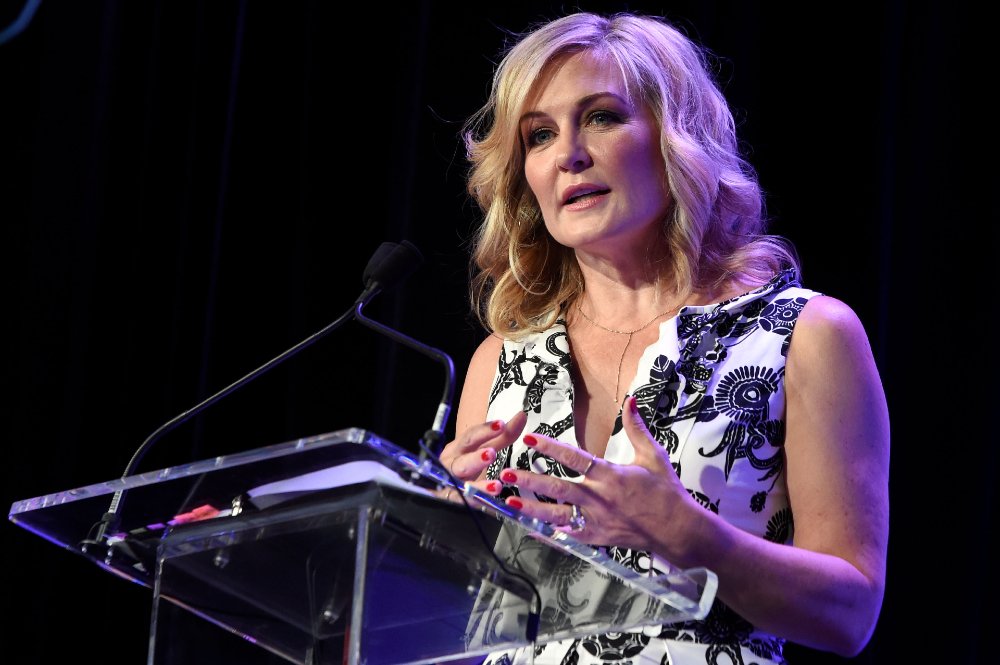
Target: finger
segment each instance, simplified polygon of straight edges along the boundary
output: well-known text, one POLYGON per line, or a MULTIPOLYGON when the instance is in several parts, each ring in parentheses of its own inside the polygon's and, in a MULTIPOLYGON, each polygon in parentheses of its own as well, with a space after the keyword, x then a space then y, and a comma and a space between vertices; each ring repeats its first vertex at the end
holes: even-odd
POLYGON ((469 428, 462 436, 461 440, 449 454, 442 454, 441 459, 446 468, 455 476, 466 480, 478 478, 482 473, 495 459, 499 450, 510 445, 522 432, 527 420, 527 413, 518 410, 508 421, 494 420, 469 428))
POLYGON ((458 487, 450 485, 438 489, 435 493, 438 497, 457 502, 462 502, 461 493, 470 493, 470 490, 494 497, 498 496, 503 489, 503 485, 500 481, 494 480, 477 480, 463 483, 458 487))
POLYGON ((506 424, 503 420, 497 419, 478 424, 467 429, 455 443, 457 452, 456 455, 463 454, 477 450, 493 441, 503 438, 505 428, 506 424))
POLYGON ((513 496, 506 498, 505 504, 515 508, 524 514, 557 527, 569 525, 573 517, 573 503, 550 503, 533 500, 522 497, 513 496))
POLYGON ((440 499, 453 502, 461 502, 461 498, 459 496, 459 490, 455 487, 451 485, 446 485, 434 490, 433 494, 440 499))
POLYGON ((635 452, 634 464, 641 465, 645 462, 651 462, 655 460, 660 460, 665 456, 669 457, 663 447, 659 445, 650 432, 639 411, 637 401, 633 394, 626 397, 622 416, 623 426, 635 452))
POLYGON ((524 436, 522 440, 525 445, 554 460, 564 467, 576 472, 579 476, 584 476, 595 468, 600 459, 589 452, 580 448, 568 445, 548 437, 537 434, 529 434, 524 436))
POLYGON ((517 438, 523 430, 527 422, 527 412, 519 410, 505 423, 504 431, 513 437, 511 441, 517 438))
POLYGON ((472 480, 480 477, 482 473, 496 458, 497 451, 491 447, 486 447, 472 452, 459 455, 453 458, 450 463, 446 463, 446 468, 457 478, 464 480, 472 480))
POLYGON ((495 451, 509 445, 519 436, 527 421, 527 414, 522 411, 518 411, 507 421, 499 419, 486 422, 469 429, 464 437, 465 441, 461 448, 462 452, 473 452, 485 448, 489 448, 495 451))
POLYGON ((495 497, 499 495, 503 488, 503 483, 497 480, 480 480, 467 483, 468 486, 488 495, 495 497))
POLYGON ((505 485, 516 486, 520 497, 516 497, 521 503, 542 506, 545 513, 552 506, 551 502, 579 503, 589 499, 592 495, 594 490, 570 479, 523 470, 508 469, 503 470, 500 474, 500 479, 505 485), (542 496, 551 501, 536 501, 534 496, 542 496))

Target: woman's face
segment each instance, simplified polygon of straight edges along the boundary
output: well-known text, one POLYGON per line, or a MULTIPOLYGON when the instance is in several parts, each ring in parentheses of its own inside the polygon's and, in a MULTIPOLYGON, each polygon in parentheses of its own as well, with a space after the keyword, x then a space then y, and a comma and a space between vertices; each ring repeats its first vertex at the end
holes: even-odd
POLYGON ((658 229, 668 211, 669 199, 664 161, 659 144, 660 129, 652 113, 645 105, 635 106, 629 101, 622 76, 613 62, 606 62, 583 51, 554 64, 527 101, 519 126, 525 149, 525 175, 530 188, 536 198, 549 232, 561 245, 600 255, 632 257, 636 249, 663 238, 658 229))

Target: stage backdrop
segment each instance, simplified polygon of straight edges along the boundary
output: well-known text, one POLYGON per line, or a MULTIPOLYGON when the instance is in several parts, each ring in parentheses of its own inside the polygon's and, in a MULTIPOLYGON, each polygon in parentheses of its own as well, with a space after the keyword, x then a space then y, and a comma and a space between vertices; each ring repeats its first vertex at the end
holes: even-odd
MULTIPOLYGON (((813 8, 767 2, 483 3, 431 1, 382 4, 327 2, 5 1, 0 29, 27 19, 0 44, 0 97, 6 351, 3 410, 4 503, 117 478, 140 443, 157 427, 333 321, 355 302, 368 258, 381 242, 410 239, 427 260, 412 278, 371 305, 369 315, 453 356, 459 382, 482 333, 467 314, 467 245, 478 216, 464 191, 459 126, 484 101, 498 53, 510 34, 575 7, 603 12, 626 9, 665 15, 714 51, 750 157, 760 172, 775 230, 798 243, 807 286, 841 298, 857 310, 870 334, 892 412, 892 524, 887 595, 877 633, 857 662, 976 662, 984 613, 993 600, 980 592, 992 561, 984 538, 991 527, 996 435, 988 435, 973 398, 989 396, 976 379, 995 367, 983 314, 958 306, 976 252, 996 237, 961 232, 977 224, 960 185, 978 180, 959 160, 961 113, 956 84, 963 45, 959 3, 840 3, 813 8)), ((162 438, 140 467, 151 470, 353 426, 367 428, 412 451, 434 417, 445 376, 441 366, 352 322, 162 438)), ((25 649, 31 662, 145 662, 150 594, 10 524, 4 528, 3 643, 25 649)), ((267 662, 268 656, 198 620, 177 631, 177 663, 267 662)), ((843 660, 792 646, 792 663, 834 663, 843 660)))

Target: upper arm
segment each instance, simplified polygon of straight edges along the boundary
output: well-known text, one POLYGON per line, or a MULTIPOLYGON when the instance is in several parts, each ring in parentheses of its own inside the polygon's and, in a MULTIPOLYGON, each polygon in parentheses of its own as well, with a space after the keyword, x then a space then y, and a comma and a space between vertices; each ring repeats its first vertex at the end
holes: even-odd
POLYGON ((479 345, 471 358, 465 378, 456 415, 456 437, 471 426, 485 422, 488 410, 490 392, 496 373, 503 342, 500 338, 494 335, 489 335, 479 345))
POLYGON ((879 588, 884 582, 888 529, 889 421, 885 395, 865 330, 857 315, 841 301, 825 296, 812 297, 797 319, 788 354, 785 379, 787 403, 785 449, 788 467, 788 487, 794 517, 796 546, 841 557, 852 563, 879 588))

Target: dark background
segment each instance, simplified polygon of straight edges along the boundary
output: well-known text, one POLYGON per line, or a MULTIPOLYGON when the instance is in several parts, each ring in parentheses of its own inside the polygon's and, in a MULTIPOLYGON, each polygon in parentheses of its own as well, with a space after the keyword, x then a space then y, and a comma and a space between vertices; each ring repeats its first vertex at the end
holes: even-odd
MULTIPOLYGON (((982 263, 996 245, 996 219, 974 205, 996 196, 965 160, 969 152, 989 154, 980 136, 962 136, 959 70, 966 68, 966 19, 961 3, 887 2, 810 5, 760 2, 404 3, 46 0, 23 31, 0 45, 0 148, 6 350, 2 443, 6 462, 5 503, 116 478, 141 442, 157 427, 339 317, 359 295, 366 260, 382 241, 409 239, 422 249, 427 263, 403 285, 374 302, 367 314, 453 356, 460 381, 481 333, 467 315, 465 257, 477 213, 464 194, 459 124, 483 102, 504 34, 576 8, 600 11, 627 9, 664 15, 719 54, 723 84, 767 194, 774 231, 790 237, 800 249, 805 284, 853 305, 869 331, 892 415, 891 528, 887 593, 876 634, 856 663, 975 662, 986 654, 985 617, 995 577, 987 538, 995 523, 996 436, 987 426, 994 371, 989 304, 972 305, 982 273, 995 285, 995 263, 982 263)), ((353 322, 165 436, 140 467, 151 470, 353 426, 367 428, 410 450, 432 422, 441 393, 441 367, 353 322)), ((145 662, 150 590, 114 578, 87 561, 9 523, 4 530, 3 635, 6 652, 21 644, 29 662, 145 662)), ((178 635, 191 650, 176 662, 253 662, 263 656, 213 627, 197 625, 178 635)), ((792 665, 845 661, 792 645, 792 665)), ((25 3, 3 0, 0 30, 14 22, 25 3)))

